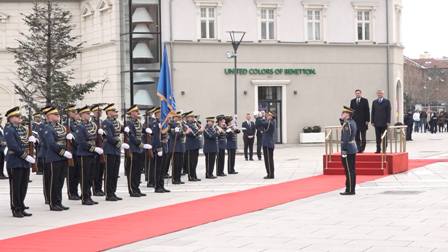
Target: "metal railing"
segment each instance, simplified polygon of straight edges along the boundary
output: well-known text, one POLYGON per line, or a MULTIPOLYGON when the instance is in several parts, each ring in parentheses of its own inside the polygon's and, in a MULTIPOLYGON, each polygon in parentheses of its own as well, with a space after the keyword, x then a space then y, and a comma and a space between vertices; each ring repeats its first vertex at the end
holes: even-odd
POLYGON ((339 152, 340 144, 341 143, 339 135, 342 128, 342 126, 326 126, 325 128, 324 126, 325 134, 325 168, 328 168, 328 163, 332 161, 332 155, 334 152, 335 154, 334 149, 336 149, 336 153, 339 152), (335 148, 333 147, 336 146, 335 148))
MULTIPOLYGON (((381 169, 384 170, 384 164, 386 160, 386 154, 391 153, 406 152, 406 130, 407 126, 403 125, 398 126, 389 126, 384 132, 381 137, 381 169)), ((325 168, 328 168, 328 163, 332 161, 332 154, 340 152, 340 133, 342 126, 324 126, 325 134, 325 168)))
POLYGON ((384 132, 381 137, 381 169, 384 170, 384 164, 386 160, 386 156, 387 152, 392 153, 406 152, 406 132, 407 126, 403 125, 397 126, 389 126, 384 132), (388 144, 389 141, 389 146, 388 144))

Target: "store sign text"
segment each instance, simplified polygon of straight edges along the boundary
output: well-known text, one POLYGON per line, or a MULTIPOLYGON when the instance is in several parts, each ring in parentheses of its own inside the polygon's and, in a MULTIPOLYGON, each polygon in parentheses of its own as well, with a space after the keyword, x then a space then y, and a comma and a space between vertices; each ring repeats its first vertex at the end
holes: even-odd
MULTIPOLYGON (((316 75, 316 71, 315 69, 311 69, 289 68, 237 68, 236 70, 238 75, 316 75)), ((225 68, 224 71, 226 75, 235 74, 235 69, 233 68, 225 68)))

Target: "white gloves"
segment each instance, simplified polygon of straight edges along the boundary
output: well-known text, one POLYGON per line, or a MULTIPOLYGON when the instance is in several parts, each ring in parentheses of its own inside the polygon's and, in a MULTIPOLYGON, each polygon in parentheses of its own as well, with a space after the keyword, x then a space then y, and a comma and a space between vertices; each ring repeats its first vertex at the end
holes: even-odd
POLYGON ((158 154, 157 155, 160 157, 164 154, 162 153, 164 152, 160 151, 156 153, 158 154))
POLYGON ((66 136, 66 139, 69 140, 73 140, 74 138, 73 134, 72 133, 68 133, 66 136))
POLYGON ((28 163, 32 164, 35 164, 35 160, 32 156, 28 155, 28 157, 27 155, 25 159, 28 163))
POLYGON ((144 143, 143 148, 149 150, 147 149, 152 149, 152 146, 149 144, 145 144, 144 143))
POLYGON ((176 127, 175 130, 176 133, 179 133, 180 132, 180 128, 178 127, 176 127))
POLYGON ((121 148, 122 148, 126 150, 130 148, 129 144, 125 143, 122 143, 121 148))
POLYGON ((98 147, 95 147, 94 151, 98 154, 101 155, 104 153, 103 149, 98 147))
POLYGON ((37 138, 35 138, 32 134, 28 139, 28 141, 32 143, 36 143, 38 141, 37 138))
POLYGON ((98 129, 98 134, 100 135, 104 135, 104 133, 105 133, 103 129, 99 128, 101 129, 98 129))
POLYGON ((145 131, 147 134, 152 134, 152 130, 150 128, 146 128, 145 131))
POLYGON ((230 133, 232 130, 230 128, 225 131, 228 133, 230 133))
POLYGON ((72 159, 73 158, 72 153, 71 153, 67 151, 65 151, 63 155, 65 157, 68 159, 72 159))
POLYGON ((124 129, 125 134, 126 133, 129 133, 130 132, 130 128, 126 126, 124 129))

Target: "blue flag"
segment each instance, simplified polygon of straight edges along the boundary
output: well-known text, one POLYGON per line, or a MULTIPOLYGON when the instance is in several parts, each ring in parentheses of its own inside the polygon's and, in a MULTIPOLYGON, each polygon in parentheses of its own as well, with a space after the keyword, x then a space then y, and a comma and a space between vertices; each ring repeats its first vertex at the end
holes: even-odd
POLYGON ((168 115, 175 113, 176 109, 176 104, 171 83, 171 77, 169 64, 166 47, 165 47, 163 51, 162 63, 157 89, 157 94, 161 101, 161 120, 163 127, 165 127, 168 115))

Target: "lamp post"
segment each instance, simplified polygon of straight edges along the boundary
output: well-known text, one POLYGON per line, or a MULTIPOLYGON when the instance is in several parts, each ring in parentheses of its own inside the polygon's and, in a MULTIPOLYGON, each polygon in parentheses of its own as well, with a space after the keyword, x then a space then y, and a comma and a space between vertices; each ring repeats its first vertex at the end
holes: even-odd
POLYGON ((227 57, 229 58, 233 58, 234 60, 234 114, 236 119, 237 113, 237 52, 238 48, 242 41, 244 37, 246 32, 242 31, 228 31, 229 35, 230 35, 231 43, 233 48, 233 52, 227 52, 227 57))

